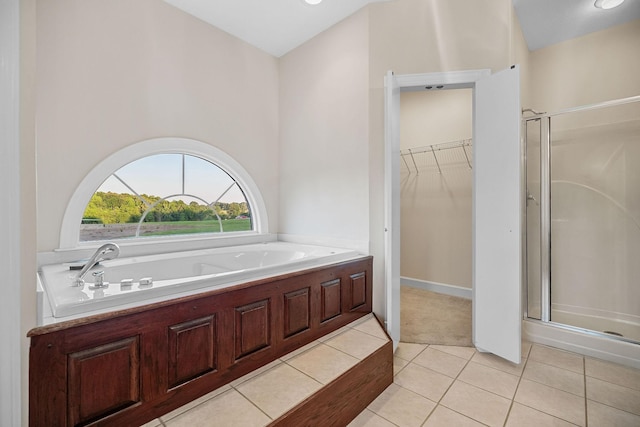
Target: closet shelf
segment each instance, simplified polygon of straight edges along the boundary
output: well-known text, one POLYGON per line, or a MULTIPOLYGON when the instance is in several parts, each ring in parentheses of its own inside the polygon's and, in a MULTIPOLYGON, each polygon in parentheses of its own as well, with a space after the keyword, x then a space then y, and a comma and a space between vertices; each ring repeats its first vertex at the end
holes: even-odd
POLYGON ((463 140, 448 142, 400 150, 400 155, 410 174, 414 169, 417 175, 420 169, 426 167, 435 165, 439 173, 442 174, 442 168, 447 166, 465 164, 472 170, 471 151, 472 139, 465 139, 463 140), (445 153, 444 152, 449 150, 456 150, 445 153), (413 164, 413 168, 409 165, 413 164))

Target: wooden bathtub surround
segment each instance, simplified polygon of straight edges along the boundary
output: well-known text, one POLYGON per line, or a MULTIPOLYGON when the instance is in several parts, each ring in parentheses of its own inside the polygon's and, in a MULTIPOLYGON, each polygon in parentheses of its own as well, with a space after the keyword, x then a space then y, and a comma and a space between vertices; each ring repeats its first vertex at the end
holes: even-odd
MULTIPOLYGON (((372 256, 283 275, 164 302, 37 328, 30 331, 29 421, 31 426, 140 425, 171 411, 371 312, 372 308, 372 256)), ((290 425, 289 421, 296 420, 295 425, 305 425, 301 419, 320 421, 352 419, 392 381, 392 352, 390 342, 361 362, 352 374, 348 372, 321 391, 311 405, 303 403, 276 421, 274 425, 290 425)))

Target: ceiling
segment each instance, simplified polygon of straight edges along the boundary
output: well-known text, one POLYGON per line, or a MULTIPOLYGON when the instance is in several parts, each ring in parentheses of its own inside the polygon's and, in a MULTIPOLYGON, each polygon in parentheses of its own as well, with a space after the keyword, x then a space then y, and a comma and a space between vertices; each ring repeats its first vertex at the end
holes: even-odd
MULTIPOLYGON (((301 0, 165 0, 166 2, 219 28, 276 57, 280 57, 368 4, 392 0, 325 0, 318 5, 312 6, 301 0)), ((640 0, 628 0, 616 9, 605 10, 594 8, 594 0, 512 0, 527 43, 530 50, 534 50, 566 40, 604 29, 640 18, 640 0)))
POLYGON ((590 33, 598 31, 640 18, 640 0, 627 0, 621 5, 613 9, 605 10, 594 7, 595 0, 512 0, 524 35, 528 46, 531 51, 590 33))
POLYGON ((317 5, 309 5, 303 0, 164 0, 168 3, 234 36, 274 56, 279 57, 312 38, 370 3, 382 2, 387 0, 325 0, 317 5))

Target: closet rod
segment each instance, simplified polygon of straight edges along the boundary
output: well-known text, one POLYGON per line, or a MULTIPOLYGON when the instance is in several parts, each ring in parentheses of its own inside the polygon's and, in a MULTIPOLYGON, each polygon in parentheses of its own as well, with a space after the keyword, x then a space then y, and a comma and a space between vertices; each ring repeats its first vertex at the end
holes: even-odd
POLYGON ((462 148, 466 162, 469 168, 472 169, 472 165, 468 154, 466 148, 472 145, 472 139, 466 139, 462 140, 442 143, 427 146, 410 148, 405 150, 401 150, 400 154, 408 170, 412 171, 405 157, 410 155, 412 162, 417 174, 419 174, 419 169, 414 155, 426 153, 432 153, 437 167, 440 174, 442 174, 441 166, 435 151, 443 151, 458 148, 462 148))
POLYGON ((415 147, 404 150, 401 150, 401 156, 413 154, 419 154, 427 152, 438 151, 453 149, 467 146, 471 146, 472 140, 470 139, 466 139, 462 140, 442 143, 419 147, 415 147))

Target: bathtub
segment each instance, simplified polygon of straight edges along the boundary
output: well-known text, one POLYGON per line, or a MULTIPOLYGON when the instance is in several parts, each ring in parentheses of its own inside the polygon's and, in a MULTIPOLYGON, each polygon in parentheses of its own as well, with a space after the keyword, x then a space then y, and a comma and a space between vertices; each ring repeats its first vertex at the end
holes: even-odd
POLYGON ((85 286, 72 286, 79 271, 70 269, 73 263, 43 265, 39 272, 39 280, 43 289, 45 305, 49 305, 53 319, 41 323, 47 323, 134 306, 231 286, 251 281, 354 259, 361 256, 355 250, 279 242, 265 243, 123 258, 104 261, 92 268, 85 276, 85 286), (92 274, 96 271, 104 271, 104 281, 110 284, 105 288, 94 288, 92 274))

